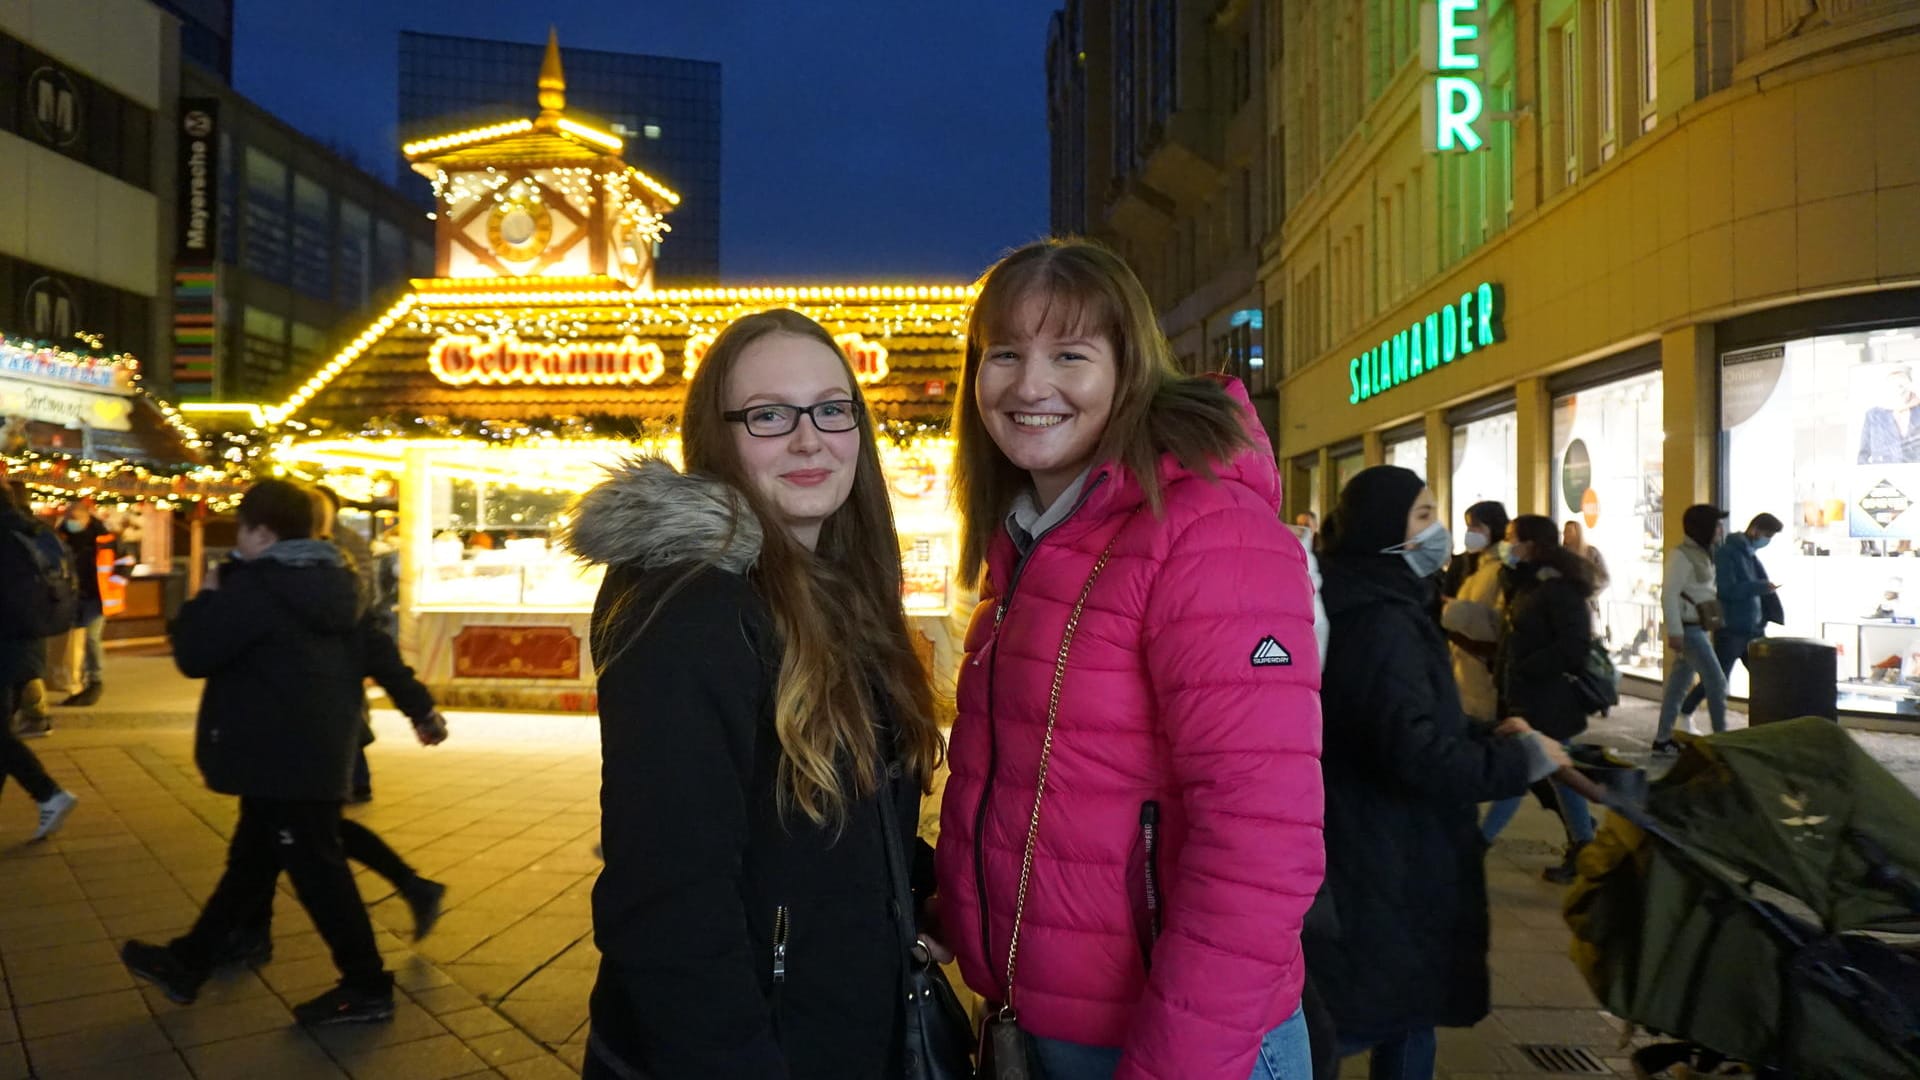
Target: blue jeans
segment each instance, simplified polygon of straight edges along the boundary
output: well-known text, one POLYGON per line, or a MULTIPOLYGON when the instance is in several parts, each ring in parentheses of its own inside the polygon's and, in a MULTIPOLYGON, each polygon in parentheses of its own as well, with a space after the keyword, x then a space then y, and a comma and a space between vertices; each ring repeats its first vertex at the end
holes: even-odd
MULTIPOLYGON (((1591 841, 1596 832, 1589 804, 1583 797, 1555 781, 1552 787, 1558 806, 1558 811, 1571 841, 1579 845, 1591 841)), ((1482 834, 1487 843, 1491 844, 1511 821, 1524 800, 1524 795, 1497 801, 1491 804, 1481 825, 1482 834)), ((1571 743, 1561 744, 1570 748, 1571 743)))
POLYGON ((1674 728, 1683 698, 1692 686, 1697 675, 1707 704, 1713 731, 1717 733, 1726 731, 1727 683, 1708 633, 1697 625, 1689 625, 1684 628, 1683 641, 1684 645, 1667 676, 1656 736, 1656 743, 1668 740, 1674 728))
POLYGON ((1370 1051, 1369 1080, 1434 1080, 1437 1063, 1437 1037, 1434 1029, 1426 1028, 1379 1037, 1342 1035, 1340 1048, 1343 1058, 1370 1051))
MULTIPOLYGON (((1757 636, 1721 629, 1712 635, 1714 650, 1722 673, 1729 678, 1735 664, 1744 660, 1748 646, 1757 636)), ((1681 704, 1679 714, 1690 719, 1705 696, 1704 684, 1696 684, 1681 704)))
MULTIPOLYGON (((1304 1012, 1297 1009, 1292 1017, 1268 1033, 1261 1042, 1249 1080, 1313 1080, 1312 1058, 1304 1012)), ((1122 1056, 1121 1048, 1093 1046, 1035 1036, 1034 1041, 1042 1072, 1041 1080, 1107 1080, 1116 1072, 1122 1056)))

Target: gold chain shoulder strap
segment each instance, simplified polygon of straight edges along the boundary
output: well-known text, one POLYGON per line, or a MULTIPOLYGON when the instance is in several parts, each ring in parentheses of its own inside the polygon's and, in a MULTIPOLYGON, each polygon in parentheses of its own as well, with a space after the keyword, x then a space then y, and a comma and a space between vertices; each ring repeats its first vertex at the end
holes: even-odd
POLYGON ((1096 581, 1107 564, 1120 534, 1124 529, 1124 523, 1109 541, 1094 565, 1071 612, 1063 633, 1049 695, 1047 718, 1039 762, 1035 793, 1024 850, 1006 966, 1006 1012, 1011 1013, 1014 1004, 1016 959, 1021 927, 1036 850, 1042 799, 1045 790, 1062 687, 1071 644, 1086 603, 1096 581))

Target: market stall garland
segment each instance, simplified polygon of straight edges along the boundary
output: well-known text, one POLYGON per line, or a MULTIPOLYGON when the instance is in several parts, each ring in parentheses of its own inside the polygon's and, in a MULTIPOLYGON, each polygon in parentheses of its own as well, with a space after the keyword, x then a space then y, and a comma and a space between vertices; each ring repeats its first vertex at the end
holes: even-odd
MULTIPOLYGON (((78 454, 32 449, 23 438, 9 439, 0 452, 9 479, 21 481, 34 493, 59 499, 92 498, 145 503, 176 509, 199 506, 218 512, 231 508, 256 468, 265 465, 266 442, 250 435, 208 437, 192 425, 173 405, 147 392, 138 361, 130 353, 76 352, 47 342, 0 335, 0 375, 39 381, 54 381, 123 394, 135 406, 151 406, 168 432, 185 451, 181 460, 90 460, 78 454)), ((98 337, 75 335, 98 350, 98 337)))

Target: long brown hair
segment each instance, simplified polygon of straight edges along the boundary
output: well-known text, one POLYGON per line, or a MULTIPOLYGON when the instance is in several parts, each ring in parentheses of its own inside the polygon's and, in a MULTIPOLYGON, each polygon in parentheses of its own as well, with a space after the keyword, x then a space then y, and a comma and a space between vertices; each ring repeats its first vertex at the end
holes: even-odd
POLYGON ((895 740, 903 765, 927 791, 943 750, 928 676, 913 647, 901 599, 901 557, 870 409, 860 411, 860 446, 853 484, 847 501, 824 522, 816 548, 811 554, 794 539, 748 477, 737 448, 734 426, 724 419, 730 377, 747 347, 778 333, 820 343, 841 360, 849 388, 860 394, 856 373, 831 335, 816 322, 792 310, 776 309, 741 317, 718 334, 688 387, 682 420, 682 449, 687 470, 727 484, 759 521, 764 540, 752 575, 772 613, 782 646, 774 722, 782 749, 778 785, 782 808, 797 809, 816 824, 842 824, 850 801, 876 792, 883 769, 876 737, 875 690, 887 697, 896 716, 895 740))
POLYGON ((1214 379, 1185 376, 1176 365, 1144 287, 1123 259, 1102 245, 1080 238, 1051 238, 1014 250, 985 273, 969 316, 964 365, 953 417, 956 448, 953 483, 962 518, 959 571, 962 581, 979 582, 990 541, 1030 478, 1003 453, 988 433, 978 409, 976 382, 987 344, 1028 328, 1015 326, 1023 303, 1036 296, 1044 301, 1042 321, 1076 333, 1101 335, 1112 345, 1117 367, 1114 401, 1094 460, 1120 462, 1141 486, 1154 513, 1160 512, 1159 458, 1169 452, 1188 470, 1211 477, 1211 463, 1226 460, 1252 444, 1240 408, 1214 379))

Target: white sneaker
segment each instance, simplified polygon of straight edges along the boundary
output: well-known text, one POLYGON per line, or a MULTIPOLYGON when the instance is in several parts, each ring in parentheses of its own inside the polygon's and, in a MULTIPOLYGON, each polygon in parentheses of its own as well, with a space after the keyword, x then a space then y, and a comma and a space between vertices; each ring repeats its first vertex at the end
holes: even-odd
POLYGON ((58 830, 77 803, 77 797, 63 790, 39 805, 39 826, 30 841, 38 841, 46 839, 58 830))

